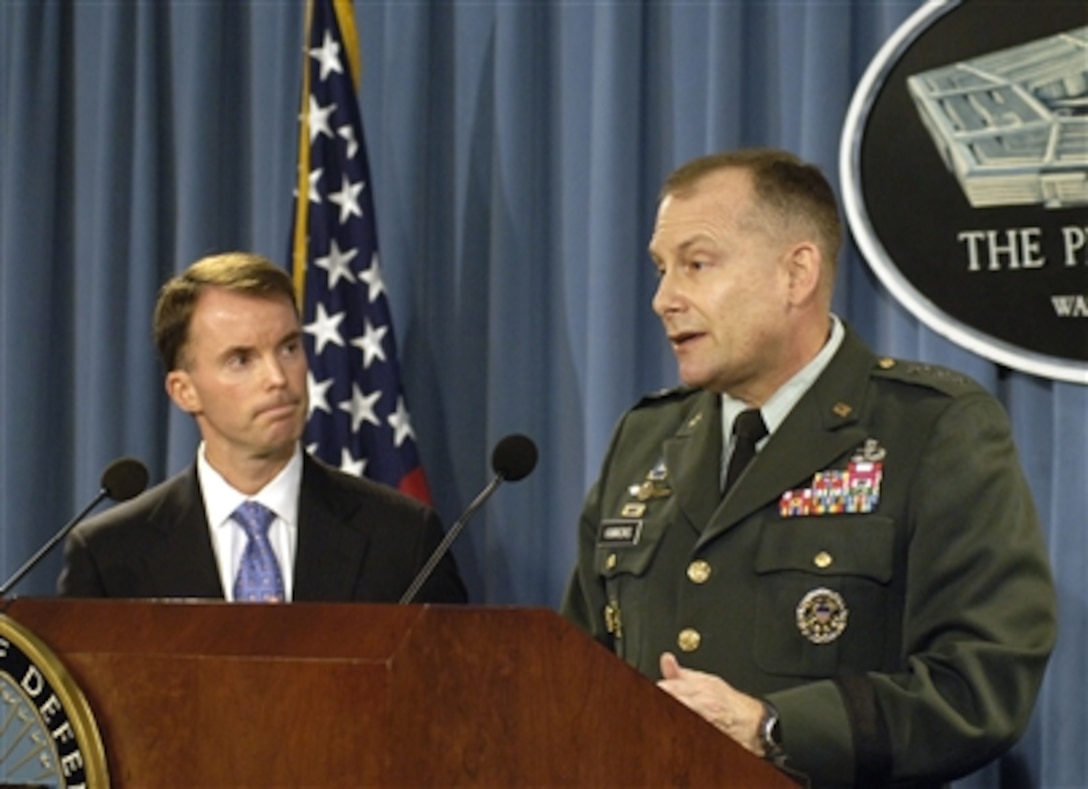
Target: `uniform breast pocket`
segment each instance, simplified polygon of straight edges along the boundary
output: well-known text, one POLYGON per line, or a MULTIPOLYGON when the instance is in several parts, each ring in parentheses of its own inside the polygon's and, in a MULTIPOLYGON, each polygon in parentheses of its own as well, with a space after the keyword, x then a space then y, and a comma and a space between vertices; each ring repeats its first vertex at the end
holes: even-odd
POLYGON ((901 618, 900 606, 891 584, 896 565, 895 524, 888 518, 871 515, 845 515, 787 519, 769 524, 761 536, 756 556, 756 614, 755 659, 761 668, 771 674, 803 678, 826 677, 842 673, 881 669, 889 660, 889 646, 897 642, 893 633, 901 618))

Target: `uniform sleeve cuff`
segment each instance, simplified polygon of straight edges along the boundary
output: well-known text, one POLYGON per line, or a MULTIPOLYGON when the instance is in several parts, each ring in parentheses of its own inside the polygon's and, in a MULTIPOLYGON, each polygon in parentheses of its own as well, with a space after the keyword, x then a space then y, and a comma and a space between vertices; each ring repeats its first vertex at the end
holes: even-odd
POLYGON ((778 710, 782 736, 782 748, 786 756, 786 765, 792 770, 803 774, 821 785, 852 785, 855 777, 855 756, 849 719, 841 694, 835 683, 829 680, 822 680, 767 695, 766 699, 778 710))

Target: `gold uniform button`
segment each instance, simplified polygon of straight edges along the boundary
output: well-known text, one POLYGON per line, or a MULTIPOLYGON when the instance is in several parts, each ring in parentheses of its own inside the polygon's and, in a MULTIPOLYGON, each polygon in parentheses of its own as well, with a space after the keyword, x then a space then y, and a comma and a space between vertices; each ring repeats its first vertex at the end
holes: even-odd
POLYGON ((606 569, 610 570, 614 569, 618 561, 617 556, 614 552, 608 555, 606 562, 606 569))
POLYGON ((701 560, 697 560, 688 565, 687 572, 688 577, 694 584, 702 584, 707 582, 711 575, 712 569, 708 562, 701 560))
POLYGON ((881 369, 888 370, 895 367, 896 363, 894 359, 885 357, 878 360, 878 365, 881 369))
POLYGON ((677 641, 680 650, 688 653, 693 652, 698 649, 701 641, 701 634, 696 630, 692 628, 686 628, 679 633, 677 641))
POLYGON ((833 563, 834 559, 827 551, 821 551, 814 556, 813 561, 815 566, 821 569, 825 569, 833 563))

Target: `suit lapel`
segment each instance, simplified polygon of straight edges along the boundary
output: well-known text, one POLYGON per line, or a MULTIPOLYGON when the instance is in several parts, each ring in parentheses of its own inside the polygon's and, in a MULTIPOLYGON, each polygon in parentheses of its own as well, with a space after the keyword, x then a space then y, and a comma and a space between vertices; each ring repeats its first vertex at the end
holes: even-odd
POLYGON ((170 485, 161 502, 150 515, 148 528, 156 530, 159 538, 142 558, 146 574, 157 593, 164 597, 225 598, 222 586, 194 464, 188 471, 177 476, 170 485))
POLYGON ((329 473, 305 453, 298 514, 299 521, 293 599, 297 601, 350 600, 355 596, 355 587, 366 552, 369 539, 354 522, 359 515, 357 502, 344 496, 329 473))

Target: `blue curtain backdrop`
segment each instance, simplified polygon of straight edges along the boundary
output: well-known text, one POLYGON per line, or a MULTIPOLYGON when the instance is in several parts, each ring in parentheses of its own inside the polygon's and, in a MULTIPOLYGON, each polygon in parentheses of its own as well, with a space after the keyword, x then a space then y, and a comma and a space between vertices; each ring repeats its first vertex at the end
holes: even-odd
MULTIPOLYGON (((407 397, 437 507, 449 524, 490 477, 490 447, 507 432, 527 432, 540 444, 541 463, 531 478, 503 487, 455 547, 476 603, 557 606, 574 556, 576 517, 616 418, 644 392, 676 383, 675 366, 648 305, 656 282, 646 252, 660 179, 675 165, 697 154, 742 145, 784 146, 821 165, 836 182, 839 135, 852 91, 877 49, 920 4, 917 0, 725 0, 718 2, 373 1, 356 2, 364 65, 362 94, 385 275, 400 345, 407 397)), ((156 482, 190 462, 197 439, 192 423, 169 406, 150 338, 150 314, 160 282, 204 254, 234 248, 252 249, 287 264, 303 32, 301 1, 3 0, 0 18, 0 569, 8 575, 95 494, 104 464, 125 453, 146 461, 156 482)), ((1029 733, 1011 757, 971 778, 965 784, 1070 787, 1088 784, 1088 576, 1088 388, 1002 370, 929 331, 897 305, 851 249, 844 260, 836 307, 878 351, 946 364, 975 376, 1005 402, 1044 523, 1060 589, 1062 635, 1029 733)), ((58 552, 21 584, 20 594, 51 594, 60 563, 58 552)))

